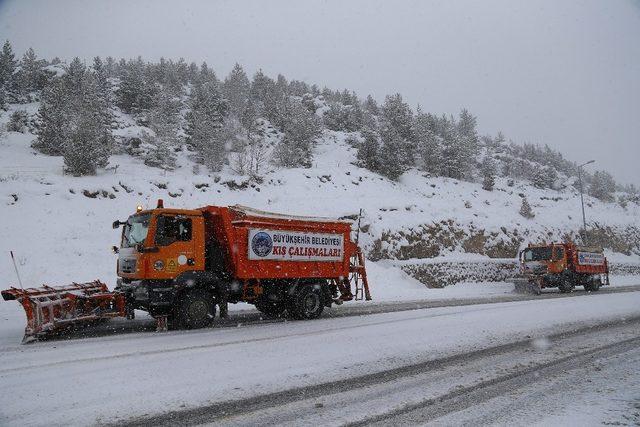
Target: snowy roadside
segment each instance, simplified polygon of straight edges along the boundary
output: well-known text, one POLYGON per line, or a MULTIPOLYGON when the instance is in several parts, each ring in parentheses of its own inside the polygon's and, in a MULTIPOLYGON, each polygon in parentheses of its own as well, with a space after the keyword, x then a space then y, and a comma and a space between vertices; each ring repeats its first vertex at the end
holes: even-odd
POLYGON ((7 425, 62 424, 78 425, 94 422, 112 422, 134 416, 190 407, 333 380, 485 347, 564 330, 575 324, 586 325, 640 315, 640 291, 622 294, 592 294, 570 298, 419 310, 363 316, 207 330, 170 332, 166 334, 136 334, 60 342, 43 342, 28 346, 4 348, 0 354, 3 361, 0 377, 3 387, 0 423, 7 425))

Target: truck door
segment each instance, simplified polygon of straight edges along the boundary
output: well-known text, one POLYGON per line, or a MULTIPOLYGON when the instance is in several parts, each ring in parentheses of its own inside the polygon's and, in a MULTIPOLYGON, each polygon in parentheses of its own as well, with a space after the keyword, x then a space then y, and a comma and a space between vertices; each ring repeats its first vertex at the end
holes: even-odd
POLYGON ((552 261, 549 265, 549 273, 560 273, 564 271, 566 264, 565 259, 565 255, 564 246, 553 246, 553 252, 552 261))
POLYGON ((184 271, 195 270, 202 270, 204 266, 204 254, 200 253, 198 243, 200 239, 198 233, 202 226, 202 218, 183 215, 161 214, 157 216, 156 224, 155 245, 158 249, 158 253, 153 258, 157 260, 151 265, 160 278, 174 278, 184 271))

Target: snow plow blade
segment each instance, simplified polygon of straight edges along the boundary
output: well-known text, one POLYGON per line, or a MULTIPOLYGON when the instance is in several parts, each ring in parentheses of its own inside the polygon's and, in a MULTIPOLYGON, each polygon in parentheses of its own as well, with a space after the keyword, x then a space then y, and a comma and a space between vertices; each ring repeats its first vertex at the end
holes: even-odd
POLYGON ((118 293, 110 292, 106 284, 96 281, 78 284, 74 282, 70 285, 58 287, 43 286, 38 288, 31 288, 21 289, 12 287, 1 292, 2 296, 5 301, 15 300, 21 304, 26 313, 27 321, 23 343, 27 343, 63 330, 74 325, 87 324, 102 319, 125 316, 125 296, 118 293))
POLYGON ((541 289, 539 285, 533 281, 527 279, 519 278, 510 280, 514 283, 514 289, 516 293, 525 294, 534 294, 538 295, 541 293, 541 289))

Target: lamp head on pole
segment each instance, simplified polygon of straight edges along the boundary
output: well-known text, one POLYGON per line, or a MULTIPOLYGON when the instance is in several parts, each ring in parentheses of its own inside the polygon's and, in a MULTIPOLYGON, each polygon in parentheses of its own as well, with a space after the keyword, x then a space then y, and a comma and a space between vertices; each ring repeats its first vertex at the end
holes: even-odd
POLYGON ((584 163, 580 165, 579 164, 579 168, 580 168, 587 165, 591 164, 595 162, 595 160, 591 160, 589 161, 584 163))

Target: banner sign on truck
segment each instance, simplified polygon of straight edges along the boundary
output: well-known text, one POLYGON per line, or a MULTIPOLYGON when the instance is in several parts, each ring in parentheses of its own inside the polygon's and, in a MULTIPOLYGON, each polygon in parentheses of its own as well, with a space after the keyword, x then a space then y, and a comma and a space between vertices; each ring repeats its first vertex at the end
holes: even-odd
POLYGON ((249 229, 248 238, 248 259, 253 260, 284 260, 334 262, 343 260, 344 252, 343 234, 337 234, 297 232, 277 230, 249 229))
POLYGON ((578 251, 578 263, 581 265, 600 265, 604 264, 604 255, 601 253, 586 252, 578 251))

